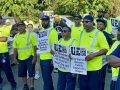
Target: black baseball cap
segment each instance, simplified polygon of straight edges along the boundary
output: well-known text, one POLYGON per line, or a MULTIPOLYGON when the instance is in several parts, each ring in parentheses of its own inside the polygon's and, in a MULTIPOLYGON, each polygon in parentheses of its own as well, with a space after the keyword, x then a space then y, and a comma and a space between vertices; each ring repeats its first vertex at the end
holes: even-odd
POLYGON ((96 12, 103 12, 103 13, 105 12, 101 9, 100 9, 96 12))
POLYGON ((77 17, 81 19, 82 19, 81 15, 77 14, 73 17, 77 17))

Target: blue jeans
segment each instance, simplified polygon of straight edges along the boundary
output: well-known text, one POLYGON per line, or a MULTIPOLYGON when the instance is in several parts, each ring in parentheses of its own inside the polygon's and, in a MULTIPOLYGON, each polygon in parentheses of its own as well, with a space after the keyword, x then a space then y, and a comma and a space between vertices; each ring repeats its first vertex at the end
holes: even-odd
POLYGON ((51 65, 51 59, 47 59, 49 60, 40 60, 40 63, 42 75, 44 83, 44 90, 54 90, 52 78, 52 74, 51 76, 53 69, 53 67, 51 65))
POLYGON ((111 80, 110 89, 111 90, 117 90, 115 89, 116 87, 116 81, 111 80))
MULTIPOLYGON (((11 67, 10 66, 9 53, 7 52, 5 53, 0 53, 0 67, 2 67, 5 73, 8 80, 11 84, 11 86, 16 86, 16 82, 15 82, 14 78, 11 67), (3 54, 5 58, 6 57, 5 61, 3 63, 3 57, 2 59, 3 54)), ((1 77, 1 70, 0 72, 0 85, 2 83, 3 79, 1 77)))
POLYGON ((75 90, 75 88, 76 78, 74 78, 72 77, 72 73, 68 72, 64 72, 58 71, 58 79, 57 90, 65 90, 65 87, 66 89, 67 90, 75 90), (67 83, 67 87, 66 88, 66 83, 67 83))
POLYGON ((102 90, 102 70, 99 70, 95 71, 87 71, 87 75, 79 75, 79 84, 80 90, 102 90))

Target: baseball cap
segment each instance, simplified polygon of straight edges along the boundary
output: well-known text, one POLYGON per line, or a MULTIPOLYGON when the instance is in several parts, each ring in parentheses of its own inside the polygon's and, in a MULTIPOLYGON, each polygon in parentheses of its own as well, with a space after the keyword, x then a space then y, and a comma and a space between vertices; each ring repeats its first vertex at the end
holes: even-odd
POLYGON ((7 18, 5 22, 10 22, 9 18, 8 20, 7 18))
POLYGON ((98 19, 97 18, 97 22, 103 22, 106 27, 107 25, 107 21, 102 18, 98 19))
POLYGON ((116 29, 120 30, 120 24, 116 29))
POLYGON ((103 12, 103 13, 105 12, 101 9, 100 9, 96 12, 103 12))
POLYGON ((0 15, 1 20, 2 18, 2 16, 0 15))
POLYGON ((41 20, 50 20, 49 16, 45 15, 44 15, 41 20))
POLYGON ((26 17, 26 19, 29 19, 29 17, 26 17))
POLYGON ((17 26, 21 25, 25 25, 26 24, 22 21, 20 21, 17 25, 17 26))
POLYGON ((87 19, 91 21, 93 21, 94 20, 92 16, 91 15, 87 15, 82 19, 87 19))
POLYGON ((82 19, 81 15, 77 14, 73 17, 77 17, 81 19, 82 19))

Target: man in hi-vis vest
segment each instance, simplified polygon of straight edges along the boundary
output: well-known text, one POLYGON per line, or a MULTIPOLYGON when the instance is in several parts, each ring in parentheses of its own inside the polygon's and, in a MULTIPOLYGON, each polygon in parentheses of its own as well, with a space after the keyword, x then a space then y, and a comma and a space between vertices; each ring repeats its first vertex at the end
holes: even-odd
POLYGON ((80 46, 83 46, 87 48, 87 57, 86 55, 85 59, 87 62, 87 75, 81 75, 80 73, 79 78, 79 84, 80 90, 102 90, 102 69, 101 71, 102 67, 102 55, 105 55, 109 48, 107 41, 103 33, 94 27, 93 26, 93 17, 89 15, 88 15, 84 17, 83 22, 84 29, 81 33, 80 35, 80 39, 79 42, 80 46))
MULTIPOLYGON (((44 53, 40 53, 40 63, 42 75, 44 83, 44 85, 43 90, 54 90, 53 85, 52 79, 52 75, 51 74, 53 70, 52 59, 52 54, 51 56, 50 52, 46 52, 44 53)), ((42 18, 42 28, 43 26, 42 30, 48 30, 49 32, 49 38, 48 36, 49 41, 49 45, 51 50, 52 50, 52 42, 56 42, 57 44, 58 40, 58 34, 56 30, 51 26, 50 25, 50 20, 49 16, 44 15, 42 18)))
MULTIPOLYGON (((6 25, 2 25, 2 21, 3 19, 1 15, 0 16, 0 67, 2 67, 2 69, 3 69, 5 73, 7 78, 11 85, 11 89, 8 90, 16 90, 16 85, 17 85, 14 79, 14 77, 10 66, 10 62, 8 49, 7 44, 7 40, 10 35, 10 28, 5 26, 6 25)), ((2 90, 1 85, 3 80, 1 76, 1 70, 0 73, 0 90, 2 90)))
POLYGON ((18 64, 18 77, 22 77, 24 85, 23 90, 29 90, 29 88, 27 84, 27 69, 28 71, 28 75, 29 73, 31 87, 30 90, 34 90, 34 84, 35 68, 35 64, 37 60, 36 48, 37 40, 34 35, 34 34, 29 32, 25 30, 25 23, 21 21, 21 22, 18 23, 18 27, 19 33, 15 35, 13 43, 14 51, 14 62, 17 66, 18 64), (18 52, 18 57, 19 61, 18 62, 16 58, 17 54, 18 52))

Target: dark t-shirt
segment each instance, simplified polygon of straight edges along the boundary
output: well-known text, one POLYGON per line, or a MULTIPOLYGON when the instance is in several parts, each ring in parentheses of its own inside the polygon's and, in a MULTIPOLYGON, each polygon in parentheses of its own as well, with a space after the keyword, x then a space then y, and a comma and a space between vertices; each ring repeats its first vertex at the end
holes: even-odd
POLYGON ((60 22, 60 24, 55 24, 54 22, 54 27, 55 29, 58 33, 58 39, 62 38, 61 34, 61 30, 65 27, 67 27, 67 24, 63 22, 60 22))
MULTIPOLYGON (((11 29, 11 31, 16 30, 14 31, 18 31, 18 29, 17 24, 14 24, 11 29)), ((15 35, 17 34, 13 34, 13 38, 15 35)))
POLYGON ((113 43, 112 39, 110 38, 110 34, 104 31, 103 32, 103 33, 105 36, 109 45, 112 45, 113 43))

